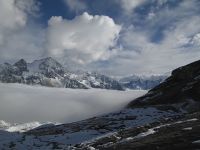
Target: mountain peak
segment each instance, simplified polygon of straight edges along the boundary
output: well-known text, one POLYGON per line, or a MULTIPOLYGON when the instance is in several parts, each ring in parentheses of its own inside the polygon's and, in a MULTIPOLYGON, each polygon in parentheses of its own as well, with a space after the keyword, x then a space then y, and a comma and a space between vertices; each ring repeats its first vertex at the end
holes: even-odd
POLYGON ((27 68, 27 63, 24 59, 20 59, 19 61, 14 64, 14 66, 18 67, 21 72, 29 70, 27 68))
POLYGON ((51 57, 46 57, 48 58, 45 58, 33 61, 32 63, 28 64, 28 67, 31 72, 41 72, 47 74, 49 74, 51 72, 58 73, 56 74, 63 75, 64 73, 64 67, 57 61, 51 57))

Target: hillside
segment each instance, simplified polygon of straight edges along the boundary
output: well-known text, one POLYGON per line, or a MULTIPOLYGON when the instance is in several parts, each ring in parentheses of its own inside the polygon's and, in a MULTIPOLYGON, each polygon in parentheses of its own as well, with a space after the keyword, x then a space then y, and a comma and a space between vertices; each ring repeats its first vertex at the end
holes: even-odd
POLYGON ((149 91, 148 93, 141 97, 131 102, 128 106, 128 107, 132 108, 142 106, 142 107, 152 105, 156 106, 157 105, 170 105, 180 109, 180 108, 189 111, 194 111, 199 110, 200 106, 200 76, 200 61, 197 61, 187 65, 179 68, 172 71, 172 75, 168 78, 162 83, 149 91))

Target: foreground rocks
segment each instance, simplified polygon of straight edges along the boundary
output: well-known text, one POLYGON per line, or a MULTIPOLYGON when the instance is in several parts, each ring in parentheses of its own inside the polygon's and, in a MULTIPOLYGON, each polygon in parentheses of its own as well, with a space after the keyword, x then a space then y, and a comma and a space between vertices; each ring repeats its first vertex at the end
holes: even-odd
POLYGON ((78 145, 73 148, 77 149, 83 149, 88 150, 86 149, 92 148, 102 150, 122 149, 131 150, 133 149, 138 150, 175 150, 194 150, 200 148, 200 143, 197 141, 200 140, 200 112, 197 113, 189 114, 179 118, 174 118, 161 123, 156 122, 143 126, 135 128, 131 128, 114 133, 112 135, 95 140, 94 141, 78 145))
POLYGON ((158 105, 179 104, 179 107, 188 111, 192 111, 194 112, 199 110, 200 108, 200 61, 196 61, 196 62, 190 64, 179 68, 171 72, 173 74, 162 83, 151 90, 145 95, 131 102, 128 106, 130 108, 138 107, 142 107, 152 105, 158 105))

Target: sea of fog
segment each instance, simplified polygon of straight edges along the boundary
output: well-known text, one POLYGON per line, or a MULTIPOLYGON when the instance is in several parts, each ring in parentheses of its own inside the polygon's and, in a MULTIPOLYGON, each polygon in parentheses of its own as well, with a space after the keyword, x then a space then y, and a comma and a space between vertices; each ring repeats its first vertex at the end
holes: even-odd
POLYGON ((13 123, 19 123, 37 121, 44 122, 49 121, 54 122, 67 123, 84 119, 118 110, 122 108, 129 102, 135 98, 141 96, 147 92, 143 90, 119 91, 113 90, 91 89, 87 90, 76 89, 56 88, 52 88, 37 86, 31 86, 19 84, 6 84, 0 83, 0 120, 4 120, 13 123))

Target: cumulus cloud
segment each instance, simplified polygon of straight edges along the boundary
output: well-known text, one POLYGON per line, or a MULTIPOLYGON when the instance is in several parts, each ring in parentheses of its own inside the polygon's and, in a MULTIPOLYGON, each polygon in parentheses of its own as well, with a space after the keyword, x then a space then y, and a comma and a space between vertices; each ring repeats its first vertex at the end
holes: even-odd
POLYGON ((82 64, 89 63, 95 61, 108 59, 113 52, 113 47, 115 47, 118 36, 122 26, 115 24, 114 20, 107 16, 97 16, 99 15, 92 16, 85 12, 81 15, 76 17, 72 20, 63 19, 63 18, 59 16, 51 17, 48 24, 49 24, 47 31, 47 40, 46 45, 49 55, 53 56, 57 58, 64 58, 69 61, 76 63, 82 64))
POLYGON ((11 29, 15 29, 25 25, 26 23, 27 18, 26 14, 17 7, 14 0, 0 0, 0 18, 1 22, 0 25, 0 29, 3 30, 4 28, 11 29))
MULTIPOLYGON (((1 62, 5 61, 9 61, 14 59, 17 58, 30 55, 29 58, 34 52, 34 51, 38 49, 42 50, 36 46, 34 47, 36 48, 32 48, 34 44, 37 45, 34 41, 33 39, 37 39, 32 32, 36 26, 32 27, 28 26, 27 24, 29 20, 29 17, 36 14, 36 11, 39 11, 39 3, 34 0, 0 0, 0 53, 0 60, 1 62), (33 53, 29 53, 32 51, 33 53), (23 56, 18 56, 21 55, 23 56)), ((37 31, 37 33, 41 33, 39 32, 37 31)))
POLYGON ((37 3, 33 0, 0 0, 0 20, 2 20, 0 23, 0 33, 2 37, 3 31, 8 32, 11 30, 19 29, 20 28, 25 26, 27 22, 28 18, 27 12, 28 13, 33 14, 35 11, 39 9, 38 7, 38 3, 37 3))

